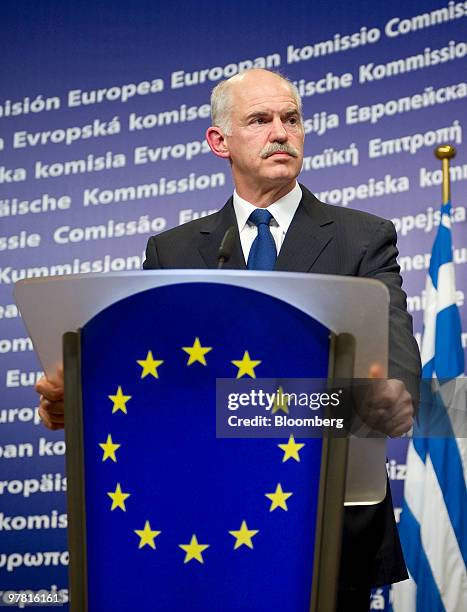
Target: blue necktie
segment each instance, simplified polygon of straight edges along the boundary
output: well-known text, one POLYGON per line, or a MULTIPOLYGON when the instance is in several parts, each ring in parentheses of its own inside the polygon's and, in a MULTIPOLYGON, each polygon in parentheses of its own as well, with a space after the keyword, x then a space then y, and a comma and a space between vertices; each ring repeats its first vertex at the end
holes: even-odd
POLYGON ((249 221, 258 227, 258 233, 253 243, 248 256, 247 268, 251 270, 273 270, 277 256, 276 246, 270 230, 269 223, 273 217, 268 210, 262 208, 258 208, 249 216, 249 221))

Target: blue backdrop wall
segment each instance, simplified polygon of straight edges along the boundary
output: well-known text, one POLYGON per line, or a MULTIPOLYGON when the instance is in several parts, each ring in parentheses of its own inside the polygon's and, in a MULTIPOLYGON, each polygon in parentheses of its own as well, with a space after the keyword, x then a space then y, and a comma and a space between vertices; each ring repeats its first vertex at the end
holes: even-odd
MULTIPOLYGON (((7 602, 7 590, 67 591, 66 523, 63 433, 47 432, 36 420, 34 383, 41 369, 12 298, 13 283, 20 278, 81 272, 140 269, 147 237, 220 208, 233 190, 227 164, 211 155, 203 137, 209 122, 209 91, 220 80, 250 66, 277 68, 296 82, 303 96, 307 140, 301 181, 327 203, 361 209, 392 219, 398 231, 401 269, 418 340, 422 330, 425 278, 441 200, 441 171, 432 148, 448 141, 459 149, 452 166, 453 230, 459 304, 466 329, 464 298, 467 283, 466 208, 467 154, 463 139, 467 119, 466 2, 435 0, 376 2, 275 1, 213 3, 205 0, 164 3, 116 0, 112 3, 6 0, 0 6, 1 57, 0 68, 0 600, 7 602)), ((398 516, 404 475, 404 443, 393 444, 390 471, 398 516)))

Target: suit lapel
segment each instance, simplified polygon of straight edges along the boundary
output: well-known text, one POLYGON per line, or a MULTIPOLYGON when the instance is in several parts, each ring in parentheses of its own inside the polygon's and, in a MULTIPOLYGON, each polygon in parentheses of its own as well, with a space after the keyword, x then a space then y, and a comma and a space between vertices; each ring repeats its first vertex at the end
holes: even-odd
POLYGON ((231 197, 224 207, 218 213, 207 219, 206 224, 200 231, 200 240, 199 251, 208 268, 216 268, 218 251, 225 233, 229 227, 234 226, 236 234, 235 242, 230 259, 223 266, 224 269, 246 269, 246 264, 244 258, 240 240, 236 218, 233 206, 233 200, 231 197))
POLYGON ((283 243, 274 269, 278 271, 311 272, 318 258, 334 237, 333 222, 326 212, 326 207, 305 188, 301 185, 303 196, 288 230, 283 243))
MULTIPOLYGON (((326 207, 314 195, 301 185, 303 196, 282 245, 274 270, 279 271, 304 272, 311 272, 319 257, 332 240, 334 235, 332 219, 327 212, 326 207)), ((218 251, 225 233, 229 227, 234 226, 236 234, 234 246, 229 261, 224 265, 224 269, 247 269, 241 245, 236 218, 233 206, 233 198, 230 198, 222 209, 217 213, 207 218, 200 231, 200 242, 198 248, 207 268, 216 268, 218 251)))

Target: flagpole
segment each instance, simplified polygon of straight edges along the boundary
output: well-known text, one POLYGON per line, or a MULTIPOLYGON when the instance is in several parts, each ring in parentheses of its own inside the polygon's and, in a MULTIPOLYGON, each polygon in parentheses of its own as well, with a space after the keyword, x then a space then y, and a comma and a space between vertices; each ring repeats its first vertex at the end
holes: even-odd
POLYGON ((449 169, 450 159, 454 158, 456 154, 456 150, 453 146, 449 145, 441 145, 435 149, 435 156, 442 161, 442 194, 443 204, 449 203, 450 199, 450 176, 449 169))

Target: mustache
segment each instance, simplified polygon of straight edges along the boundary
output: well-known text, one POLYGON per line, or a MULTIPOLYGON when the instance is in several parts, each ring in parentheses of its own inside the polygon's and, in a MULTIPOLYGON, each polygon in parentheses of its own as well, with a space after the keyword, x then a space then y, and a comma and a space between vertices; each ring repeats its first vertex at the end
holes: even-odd
POLYGON ((300 155, 297 149, 288 143, 273 142, 268 145, 261 150, 260 154, 260 158, 265 159, 276 153, 286 153, 296 158, 300 155))

